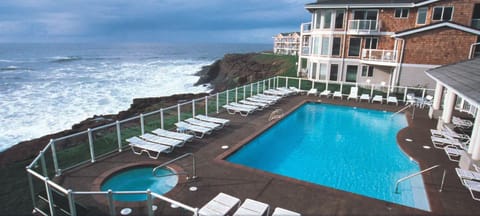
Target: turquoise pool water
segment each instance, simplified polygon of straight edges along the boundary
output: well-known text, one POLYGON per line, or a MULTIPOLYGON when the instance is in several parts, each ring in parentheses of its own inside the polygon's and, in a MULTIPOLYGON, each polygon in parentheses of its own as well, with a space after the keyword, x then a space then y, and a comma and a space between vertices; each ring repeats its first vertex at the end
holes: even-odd
MULTIPOLYGON (((134 167, 117 173, 107 179, 101 186, 101 191, 107 191, 109 188, 113 191, 145 191, 148 189, 158 194, 164 194, 171 190, 177 184, 178 180, 178 175, 172 175, 164 177, 156 177, 152 175, 153 167, 134 167)), ((115 194, 114 199, 118 201, 125 201, 129 202, 138 201, 143 201, 147 200, 147 196, 144 194, 132 194, 134 195, 115 194)), ((157 176, 168 175, 174 173, 169 169, 160 169, 156 171, 157 176)))
POLYGON ((421 175, 401 183, 399 189, 400 193, 394 193, 394 185, 397 180, 408 175, 420 171, 417 163, 409 158, 397 145, 396 136, 399 131, 407 126, 406 116, 400 114, 392 117, 392 113, 351 107, 312 103, 306 103, 272 127, 231 155, 226 160, 230 162, 297 179, 386 201, 430 211, 421 175))

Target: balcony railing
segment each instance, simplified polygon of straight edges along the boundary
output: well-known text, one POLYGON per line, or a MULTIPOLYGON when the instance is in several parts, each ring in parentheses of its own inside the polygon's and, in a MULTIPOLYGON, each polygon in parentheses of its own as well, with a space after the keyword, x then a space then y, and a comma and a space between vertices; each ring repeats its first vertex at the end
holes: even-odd
POLYGON ((312 23, 310 22, 308 23, 302 23, 301 26, 301 32, 303 33, 307 33, 311 32, 312 27, 312 23))
POLYGON ((308 46, 303 46, 301 50, 302 50, 301 55, 306 56, 310 56, 310 47, 308 46))
POLYGON ((370 49, 363 49, 362 54, 362 60, 369 61, 381 62, 386 63, 396 63, 396 51, 394 50, 388 50, 370 49))
POLYGON ((349 32, 358 33, 363 33, 378 32, 378 24, 377 20, 349 20, 349 29, 348 27, 349 32))
POLYGON ((472 22, 471 27, 476 29, 480 29, 480 19, 472 19, 472 22))

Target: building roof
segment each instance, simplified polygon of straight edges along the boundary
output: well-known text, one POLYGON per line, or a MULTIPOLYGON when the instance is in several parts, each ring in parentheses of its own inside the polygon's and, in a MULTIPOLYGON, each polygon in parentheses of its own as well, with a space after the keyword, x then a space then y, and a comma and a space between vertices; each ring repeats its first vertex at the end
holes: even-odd
POLYGON ((425 73, 430 77, 453 91, 458 95, 466 100, 471 104, 477 107, 480 107, 480 57, 478 57, 473 59, 452 64, 443 66, 436 68, 427 70, 425 73))
POLYGON ((416 28, 408 29, 403 31, 397 32, 393 35, 391 36, 394 37, 399 38, 410 35, 423 32, 445 27, 455 29, 473 34, 480 35, 480 30, 472 28, 471 27, 456 23, 454 22, 447 21, 443 22, 439 22, 423 26, 416 28))
POLYGON ((288 36, 294 34, 296 34, 300 35, 300 32, 289 32, 285 33, 279 33, 283 36, 288 36))
POLYGON ((306 9, 325 8, 347 8, 345 7, 352 8, 386 8, 409 7, 418 7, 440 1, 441 0, 317 0, 316 2, 304 5, 306 9))

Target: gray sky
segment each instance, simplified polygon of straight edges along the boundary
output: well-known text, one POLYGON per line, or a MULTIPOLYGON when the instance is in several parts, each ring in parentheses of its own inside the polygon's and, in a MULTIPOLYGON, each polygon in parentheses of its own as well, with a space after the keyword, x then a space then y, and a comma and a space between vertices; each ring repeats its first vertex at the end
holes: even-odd
POLYGON ((48 0, 2 0, 0 6, 0 42, 102 42, 106 41, 121 42, 217 42, 270 43, 274 35, 281 32, 299 31, 301 22, 309 22, 310 14, 304 9, 304 5, 315 0, 192 0, 48 0))

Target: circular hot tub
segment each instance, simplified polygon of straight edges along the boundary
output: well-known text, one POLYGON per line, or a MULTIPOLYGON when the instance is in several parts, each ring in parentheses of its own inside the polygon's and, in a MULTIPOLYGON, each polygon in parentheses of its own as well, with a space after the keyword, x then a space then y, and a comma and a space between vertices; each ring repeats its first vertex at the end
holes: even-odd
MULTIPOLYGON (((145 191, 149 189, 153 192, 159 194, 164 194, 170 191, 178 182, 178 176, 171 170, 167 168, 157 169, 154 176, 152 172, 154 167, 146 166, 137 166, 121 170, 108 177, 101 185, 100 188, 103 191, 108 191, 109 189, 116 192, 125 191, 145 191)), ((114 194, 113 198, 117 201, 134 202, 147 200, 146 194, 114 194)))

